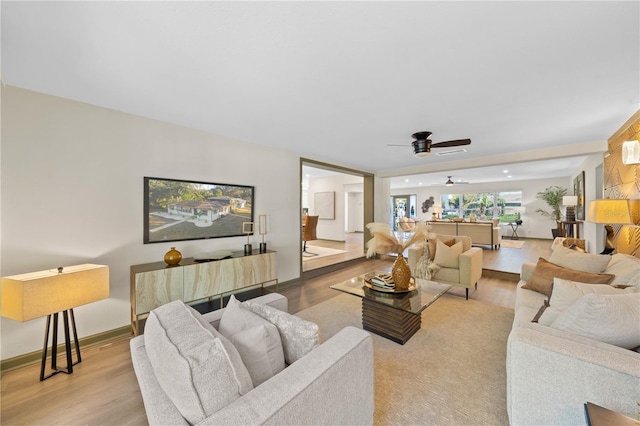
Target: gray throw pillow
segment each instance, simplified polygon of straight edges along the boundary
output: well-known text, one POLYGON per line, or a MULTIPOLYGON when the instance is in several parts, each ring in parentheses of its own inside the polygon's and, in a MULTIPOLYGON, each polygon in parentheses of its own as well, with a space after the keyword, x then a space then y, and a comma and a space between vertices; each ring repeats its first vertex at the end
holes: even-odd
POLYGON ((248 309, 275 325, 279 331, 282 342, 284 352, 285 360, 289 365, 293 363, 304 356, 318 345, 318 328, 317 324, 304 320, 272 307, 249 300, 242 303, 248 309))
POLYGON ((285 368, 285 359, 280 336, 276 326, 242 306, 232 295, 225 309, 219 325, 219 331, 232 342, 238 351, 250 375, 255 387, 274 376, 285 368))

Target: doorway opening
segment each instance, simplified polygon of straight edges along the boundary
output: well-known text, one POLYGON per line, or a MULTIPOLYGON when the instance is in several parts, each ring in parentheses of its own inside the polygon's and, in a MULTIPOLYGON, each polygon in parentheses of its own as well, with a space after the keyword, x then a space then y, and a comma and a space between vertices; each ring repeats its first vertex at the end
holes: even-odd
POLYGON ((300 208, 301 250, 301 269, 303 273, 351 261, 365 257, 365 242, 368 235, 365 225, 373 220, 373 174, 301 158, 301 204, 300 208), (313 239, 305 241, 304 223, 306 216, 318 216, 315 234, 307 232, 313 239))

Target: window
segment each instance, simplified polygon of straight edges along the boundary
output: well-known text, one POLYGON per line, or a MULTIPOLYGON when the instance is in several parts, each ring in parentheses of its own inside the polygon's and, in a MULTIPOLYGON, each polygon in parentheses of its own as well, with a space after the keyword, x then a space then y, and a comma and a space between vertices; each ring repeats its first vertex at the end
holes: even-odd
POLYGON ((522 191, 506 191, 504 192, 481 193, 445 194, 441 195, 441 200, 443 209, 442 218, 447 219, 457 217, 470 218, 473 212, 477 219, 490 219, 499 217, 501 222, 510 222, 519 219, 522 211, 522 191))

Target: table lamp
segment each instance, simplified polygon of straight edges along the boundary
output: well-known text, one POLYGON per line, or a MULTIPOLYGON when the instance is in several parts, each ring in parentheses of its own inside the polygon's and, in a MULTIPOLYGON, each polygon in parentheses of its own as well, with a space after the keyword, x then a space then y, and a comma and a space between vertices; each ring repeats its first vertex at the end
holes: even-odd
POLYGON ((569 222, 575 222, 576 220, 575 211, 575 207, 578 203, 578 197, 574 195, 575 196, 563 196, 562 204, 566 207, 566 220, 569 222))
POLYGON ((614 234, 611 224, 630 225, 640 225, 640 199, 602 199, 590 201, 588 210, 587 221, 593 223, 604 224, 606 232, 606 243, 603 254, 614 252, 615 248, 612 241, 614 234))
POLYGON ((244 255, 248 255, 252 254, 252 246, 250 242, 250 236, 253 235, 254 229, 254 223, 252 222, 243 222, 243 233, 247 235, 247 242, 244 246, 244 255))
POLYGON ((22 322, 45 316, 47 317, 41 367, 40 382, 61 372, 68 374, 73 373, 73 366, 81 362, 81 357, 73 308, 110 297, 109 296, 109 266, 90 264, 83 264, 74 266, 4 277, 1 281, 2 291, 1 316, 22 322), (63 313, 65 340, 65 347, 67 366, 63 368, 57 368, 57 349, 58 313, 63 313), (52 314, 53 316, 53 327, 51 365, 52 372, 45 376, 47 354, 52 314), (72 362, 69 322, 70 315, 77 361, 72 362))
POLYGON ((259 234, 261 235, 262 240, 259 245, 259 252, 262 253, 266 253, 267 249, 267 244, 265 241, 265 236, 267 233, 267 216, 265 215, 260 215, 259 218, 258 226, 259 230, 259 234))
POLYGON ((440 219, 440 215, 443 211, 443 208, 440 206, 433 206, 432 209, 433 215, 435 215, 435 219, 440 219))

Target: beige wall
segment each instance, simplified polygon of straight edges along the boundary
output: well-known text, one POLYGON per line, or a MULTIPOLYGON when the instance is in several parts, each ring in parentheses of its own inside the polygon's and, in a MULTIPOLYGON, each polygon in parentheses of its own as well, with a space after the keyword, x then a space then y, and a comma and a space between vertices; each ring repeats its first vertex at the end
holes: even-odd
MULTIPOLYGON (((75 309, 79 338, 127 325, 129 321, 129 265, 162 260, 165 252, 175 245, 186 258, 203 251, 219 249, 242 250, 246 237, 168 243, 142 244, 143 208, 143 177, 148 176, 255 185, 255 213, 269 215, 269 232, 266 238, 270 248, 278 251, 277 273, 281 282, 299 277, 299 229, 290 225, 299 222, 299 156, 293 153, 266 148, 216 135, 8 86, 2 89, 1 202, 1 245, 0 262, 2 276, 90 262, 109 265, 111 294, 109 299, 75 309)), ((45 318, 22 323, 2 318, 1 359, 42 349, 45 318)), ((258 235, 252 239, 257 245, 258 235)))

